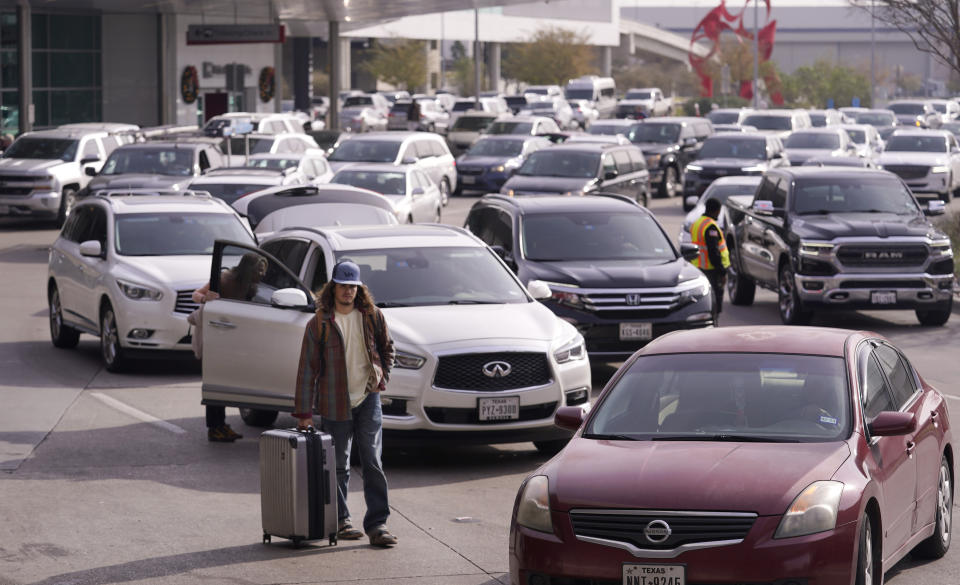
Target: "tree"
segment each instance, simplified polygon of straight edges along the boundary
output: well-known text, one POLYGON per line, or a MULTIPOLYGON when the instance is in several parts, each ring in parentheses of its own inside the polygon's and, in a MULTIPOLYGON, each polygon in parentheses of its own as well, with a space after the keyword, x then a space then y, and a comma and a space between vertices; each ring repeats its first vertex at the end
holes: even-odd
POLYGON ((371 47, 370 58, 361 66, 378 79, 397 87, 409 90, 424 86, 426 82, 426 46, 424 41, 414 40, 392 40, 385 41, 375 40, 371 47))
POLYGON ((615 63, 613 74, 617 87, 623 90, 636 87, 660 87, 668 95, 675 94, 683 96, 693 95, 698 89, 699 85, 698 78, 685 63, 663 59, 654 58, 642 63, 615 63))
POLYGON ((849 0, 851 4, 868 12, 872 11, 876 19, 895 27, 908 36, 919 50, 932 54, 954 72, 960 72, 960 11, 960 0, 849 0))
POLYGON ((831 99, 837 107, 851 105, 853 98, 858 97, 864 106, 870 106, 870 84, 868 76, 860 70, 833 64, 827 61, 819 60, 811 66, 800 67, 791 74, 782 76, 783 94, 786 103, 796 107, 811 107, 824 108, 831 99))
POLYGON ((551 26, 539 29, 528 42, 512 44, 503 60, 502 71, 505 78, 518 80, 531 84, 550 84, 565 85, 568 80, 589 73, 594 69, 592 51, 586 43, 588 36, 585 32, 579 32, 551 26))

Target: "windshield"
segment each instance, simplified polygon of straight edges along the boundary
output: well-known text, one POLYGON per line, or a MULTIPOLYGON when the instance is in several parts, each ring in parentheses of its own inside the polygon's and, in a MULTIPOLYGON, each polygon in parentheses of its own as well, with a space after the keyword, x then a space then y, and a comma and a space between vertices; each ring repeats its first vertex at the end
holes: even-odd
POLYGON ((826 127, 826 115, 821 113, 810 113, 811 125, 814 127, 826 127))
POLYGON ((627 134, 629 130, 630 126, 614 124, 604 124, 601 122, 595 122, 589 126, 588 133, 596 135, 606 135, 627 134))
POLYGON ((890 126, 896 124, 896 117, 890 113, 875 113, 867 112, 856 114, 855 119, 856 123, 861 124, 867 124, 875 126, 890 126))
POLYGON ((730 112, 712 111, 705 116, 714 124, 737 124, 740 117, 740 112, 730 112))
POLYGON ((162 213, 148 214, 139 214, 117 215, 115 228, 116 250, 119 255, 133 256, 209 255, 213 252, 215 239, 222 239, 255 245, 254 241, 235 215, 223 213, 162 213))
POLYGON ((264 153, 269 153, 274 142, 273 138, 246 138, 242 136, 238 137, 233 137, 223 140, 221 144, 221 152, 233 155, 255 154, 264 153), (249 142, 249 153, 246 149, 249 142))
POLYGON ((533 129, 533 122, 503 121, 498 121, 493 123, 487 128, 486 133, 493 135, 516 134, 531 134, 533 129))
POLYGON ((671 144, 677 142, 681 129, 680 124, 642 123, 631 127, 628 137, 633 143, 660 143, 671 144))
POLYGON ((569 151, 558 151, 548 149, 532 153, 517 172, 517 175, 576 178, 595 178, 598 172, 600 159, 600 154, 569 151))
POLYGON ((451 127, 449 131, 467 131, 476 132, 481 131, 489 126, 496 118, 484 116, 462 116, 457 119, 451 127))
POLYGON ((247 167, 256 168, 278 169, 295 168, 299 166, 300 160, 299 158, 258 158, 254 159, 249 159, 246 164, 247 167))
POLYGON ((858 144, 865 144, 866 140, 866 133, 864 130, 852 129, 846 129, 846 131, 850 137, 852 141, 858 144))
POLYGON ((647 91, 628 91, 623 99, 632 100, 647 100, 651 98, 651 92, 647 91))
POLYGON ((469 156, 485 156, 512 157, 520 155, 522 151, 524 143, 522 140, 485 140, 481 139, 470 148, 465 154, 469 156))
POLYGON ((265 215, 257 224, 254 231, 258 234, 275 232, 287 227, 298 226, 296 227, 309 226, 314 228, 326 226, 367 225, 394 225, 398 223, 396 217, 389 211, 370 205, 359 203, 318 203, 314 204, 297 205, 276 210, 265 215))
POLYGON ((472 109, 477 106, 476 102, 472 101, 459 101, 454 104, 452 111, 458 112, 465 111, 472 109))
POLYGON ((759 130, 792 130, 792 120, 790 116, 775 116, 769 115, 755 114, 746 117, 742 124, 755 127, 759 130))
POLYGON ((840 440, 849 434, 850 407, 843 359, 834 357, 763 353, 704 353, 644 356, 636 360, 596 406, 583 434, 584 438, 621 438, 625 440, 674 440, 792 442, 820 442, 840 440))
POLYGON ((521 244, 524 256, 531 261, 645 260, 675 261, 677 257, 668 239, 654 219, 643 213, 580 212, 576 214, 550 213, 527 215, 523 219, 521 244))
POLYGON ((38 138, 26 136, 18 139, 3 152, 3 158, 52 160, 73 161, 77 155, 78 140, 43 138, 38 138))
POLYGON ((528 298, 524 290, 487 247, 420 247, 346 251, 338 253, 338 260, 350 259, 359 265, 362 282, 369 287, 379 307, 442 305, 455 304, 495 304, 528 302, 528 298))
POLYGON ((797 180, 792 203, 793 210, 798 214, 817 214, 855 212, 890 213, 901 215, 918 215, 921 211, 909 189, 896 177, 864 177, 857 175, 856 178, 803 178, 797 180))
POLYGON ((784 143, 785 148, 814 149, 836 149, 840 147, 840 139, 837 134, 829 133, 798 133, 794 132, 784 143))
POLYGON ((353 96, 345 99, 343 105, 344 108, 355 106, 360 106, 373 105, 373 98, 369 96, 353 96))
POLYGON ((179 176, 190 176, 194 174, 193 150, 174 148, 167 149, 151 148, 134 148, 126 149, 122 148, 114 151, 106 161, 101 171, 100 175, 149 174, 179 176))
POLYGON ((762 139, 752 139, 718 137, 706 139, 697 157, 698 159, 725 158, 766 159, 766 141, 762 139))
POLYGON ((532 87, 525 90, 525 93, 529 93, 543 95, 548 95, 548 92, 549 93, 547 88, 538 88, 532 87))
POLYGON ((931 152, 944 153, 948 152, 946 137, 938 135, 927 136, 915 135, 894 135, 889 138, 884 148, 885 151, 894 152, 931 152))
POLYGON ((327 158, 331 161, 370 162, 394 162, 398 154, 401 143, 396 141, 352 140, 345 140, 327 158))
POLYGON ((723 184, 719 185, 715 182, 710 185, 701 197, 698 203, 702 203, 709 199, 716 199, 724 203, 730 196, 737 195, 754 195, 758 183, 744 185, 742 184, 723 184))
POLYGON ((514 107, 524 106, 529 102, 525 96, 506 96, 505 100, 509 106, 514 107))
POLYGON ((244 196, 254 192, 276 186, 275 184, 235 183, 205 183, 192 185, 188 188, 195 191, 205 191, 229 204, 231 204, 244 196))
POLYGON ((945 103, 933 102, 932 105, 934 109, 935 110, 939 113, 946 113, 947 111, 947 106, 945 103))
POLYGON ((385 195, 406 195, 406 174, 402 172, 350 170, 340 170, 331 180, 331 183, 344 184, 366 189, 385 195))
POLYGON ((569 88, 565 90, 565 98, 568 100, 580 99, 585 100, 592 100, 595 98, 593 89, 573 89, 569 88))
POLYGON ((888 106, 888 109, 899 115, 919 115, 924 113, 924 109, 923 104, 911 103, 904 103, 900 104, 892 104, 888 106))

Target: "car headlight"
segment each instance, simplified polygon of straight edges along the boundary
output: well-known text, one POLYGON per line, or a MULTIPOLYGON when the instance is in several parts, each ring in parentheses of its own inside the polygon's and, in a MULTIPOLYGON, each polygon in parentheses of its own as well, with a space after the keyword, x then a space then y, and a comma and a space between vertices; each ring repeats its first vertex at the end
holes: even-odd
POLYGON ((695 173, 699 172, 703 170, 703 167, 699 165, 693 164, 689 164, 686 166, 686 170, 695 173))
POLYGON ((133 300, 140 300, 159 301, 163 296, 163 292, 157 289, 128 281, 117 279, 117 283, 124 295, 133 300))
POLYGON ((490 168, 490 171, 495 172, 504 172, 506 168, 504 164, 502 164, 490 168))
POLYGON ((948 173, 950 169, 949 168, 948 166, 935 166, 933 167, 932 167, 930 172, 934 174, 941 174, 948 173))
POLYGON ((757 172, 762 172, 765 170, 763 166, 759 165, 751 165, 753 166, 741 167, 741 171, 746 173, 757 172))
POLYGON ((554 356, 558 364, 561 364, 584 359, 587 354, 585 347, 585 343, 582 335, 578 333, 575 337, 566 343, 560 348, 554 352, 554 356))
POLYGON ((542 532, 553 533, 551 514, 549 500, 548 477, 541 475, 537 475, 528 479, 522 487, 516 515, 516 521, 519 525, 542 532))
POLYGON ((575 308, 583 308, 584 304, 581 295, 574 290, 567 289, 577 289, 577 285, 558 283, 545 282, 550 287, 552 294, 550 298, 560 304, 575 308))
POLYGON ((712 292, 712 288, 710 282, 706 277, 701 275, 689 282, 685 288, 679 292, 679 304, 684 305, 693 303, 701 299, 712 292))
POLYGON ((661 154, 656 154, 654 155, 650 155, 645 157, 647 166, 651 168, 660 166, 661 154))
POLYGON ((55 184, 56 180, 55 177, 47 175, 42 177, 37 177, 33 180, 37 181, 30 187, 34 190, 56 190, 55 184))
POLYGON ((784 515, 773 538, 789 538, 822 532, 834 529, 836 524, 839 503, 843 488, 843 484, 835 481, 817 481, 805 488, 795 499, 784 515))
POLYGON ((834 249, 835 245, 831 243, 819 242, 810 242, 800 241, 800 254, 807 256, 829 256, 834 249))
POLYGON ((394 367, 401 369, 420 369, 426 361, 424 357, 404 351, 396 351, 395 356, 394 367))
POLYGON ((941 240, 939 241, 935 241, 930 244, 931 251, 933 256, 953 256, 951 244, 949 240, 941 240))

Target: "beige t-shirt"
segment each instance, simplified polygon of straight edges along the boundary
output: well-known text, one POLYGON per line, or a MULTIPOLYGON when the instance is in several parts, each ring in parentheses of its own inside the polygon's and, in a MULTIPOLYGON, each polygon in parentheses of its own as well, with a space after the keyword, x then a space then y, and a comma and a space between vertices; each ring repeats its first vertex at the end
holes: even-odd
POLYGON ((347 372, 348 389, 351 407, 355 408, 363 401, 371 377, 374 373, 364 344, 362 313, 356 309, 347 314, 342 314, 335 311, 335 321, 341 332, 345 348, 344 352, 347 372))

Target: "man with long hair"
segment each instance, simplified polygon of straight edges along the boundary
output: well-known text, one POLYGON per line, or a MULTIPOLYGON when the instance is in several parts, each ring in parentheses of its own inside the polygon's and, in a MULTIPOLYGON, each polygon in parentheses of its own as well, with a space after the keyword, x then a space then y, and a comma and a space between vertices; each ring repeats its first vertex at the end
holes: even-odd
POLYGON ((385 524, 389 514, 386 478, 382 468, 382 413, 379 393, 385 389, 394 360, 394 345, 381 312, 375 305, 369 290, 361 283, 359 266, 348 260, 337 263, 333 268, 332 277, 319 292, 317 313, 307 324, 303 339, 296 386, 294 417, 298 418, 298 428, 305 429, 311 425, 313 413, 321 416, 321 430, 333 437, 338 485, 338 539, 359 540, 366 533, 372 546, 388 547, 397 544, 397 538, 387 530, 385 524), (352 526, 347 505, 351 446, 356 439, 361 463, 366 511, 361 532, 352 526))

